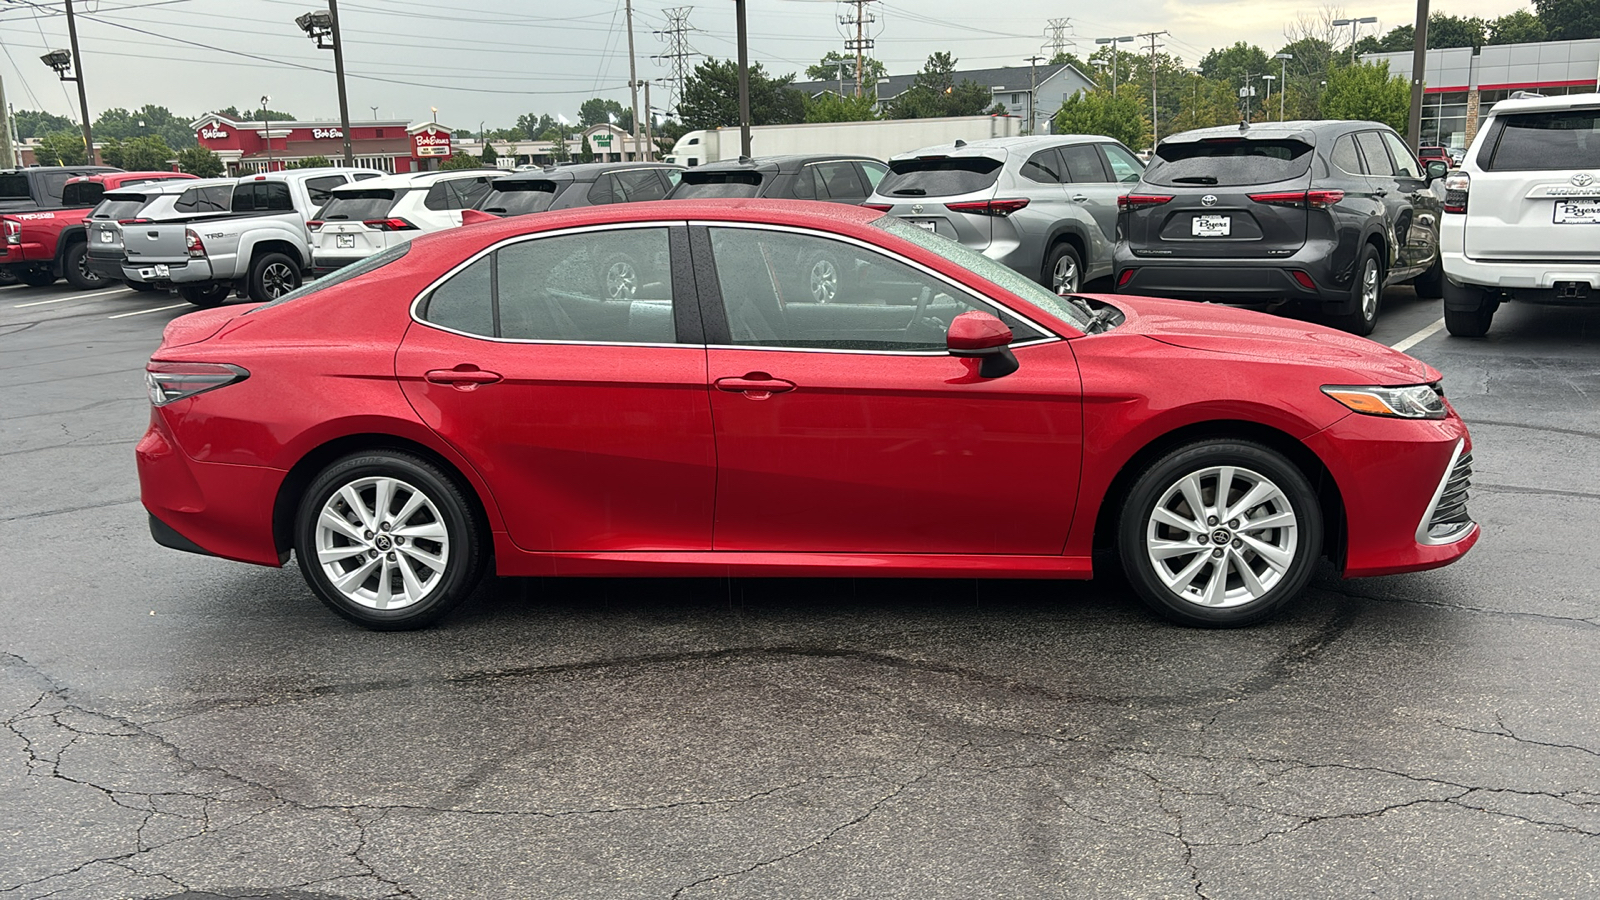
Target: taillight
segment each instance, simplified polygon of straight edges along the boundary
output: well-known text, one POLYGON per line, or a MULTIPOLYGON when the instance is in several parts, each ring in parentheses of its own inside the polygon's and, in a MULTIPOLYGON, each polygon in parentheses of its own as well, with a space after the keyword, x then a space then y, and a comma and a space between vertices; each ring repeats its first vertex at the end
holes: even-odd
POLYGON ((129 225, 152 224, 154 220, 147 218, 132 218, 128 219, 118 219, 118 225, 129 225))
POLYGON ((1315 290, 1316 286, 1314 281, 1308 272, 1296 270, 1291 273, 1296 282, 1306 289, 1311 290, 1315 290))
POLYGON ((3 227, 4 238, 6 243, 14 245, 20 244, 20 232, 21 228, 19 220, 9 219, 0 220, 0 227, 3 227))
POLYGON ((402 218, 365 219, 363 224, 370 228, 382 231, 416 230, 416 226, 402 218))
POLYGON ((954 212, 973 213, 998 217, 1005 217, 1026 207, 1029 203, 1028 198, 1008 198, 982 201, 969 201, 945 204, 946 208, 954 212))
POLYGON ((309 231, 318 233, 325 223, 320 220, 309 220, 306 224, 309 231))
POLYGON ((227 364, 150 361, 146 368, 146 380, 149 397, 153 406, 160 407, 176 401, 247 379, 250 372, 240 367, 227 364))
POLYGON ((194 229, 190 228, 185 230, 185 239, 187 254, 190 258, 203 258, 207 256, 207 251, 198 233, 194 229))
POLYGON ((1117 203, 1119 210, 1125 211, 1164 204, 1170 202, 1173 198, 1172 196, 1156 195, 1138 195, 1131 194, 1118 196, 1117 203))
POLYGON ((1447 175, 1444 180, 1445 196, 1443 207, 1445 213, 1465 214, 1467 212, 1470 187, 1470 176, 1464 172, 1454 172, 1447 175))
POLYGON ((1330 207, 1342 201, 1345 195, 1343 190, 1309 190, 1305 191, 1253 194, 1248 195, 1251 200, 1259 204, 1301 208, 1314 208, 1321 209, 1330 207))
POLYGON ((1137 270, 1136 268, 1130 268, 1122 271, 1118 277, 1117 286, 1120 288, 1128 284, 1134 276, 1137 270))
POLYGON ((893 209, 891 205, 884 204, 862 203, 861 205, 865 208, 876 210, 876 211, 887 212, 893 209))

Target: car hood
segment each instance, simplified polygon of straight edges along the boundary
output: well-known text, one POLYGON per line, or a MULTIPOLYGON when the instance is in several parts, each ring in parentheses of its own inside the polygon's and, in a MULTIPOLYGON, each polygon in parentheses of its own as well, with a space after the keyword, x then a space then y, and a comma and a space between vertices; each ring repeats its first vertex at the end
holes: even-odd
POLYGON ((1216 304, 1118 295, 1093 298, 1113 305, 1124 312, 1127 320, 1116 330, 1140 334, 1175 347, 1281 362, 1295 362, 1349 371, 1351 383, 1393 386, 1434 382, 1442 378, 1439 372, 1425 363, 1373 341, 1319 325, 1216 304))

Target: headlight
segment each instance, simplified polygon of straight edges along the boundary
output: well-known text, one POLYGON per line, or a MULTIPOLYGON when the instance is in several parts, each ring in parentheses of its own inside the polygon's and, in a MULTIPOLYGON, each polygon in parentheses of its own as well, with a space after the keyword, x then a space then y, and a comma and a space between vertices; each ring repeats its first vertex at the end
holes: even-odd
POLYGON ((1322 387, 1323 392, 1354 412, 1369 415, 1415 419, 1441 419, 1446 417, 1446 409, 1441 391, 1434 385, 1425 384, 1399 387, 1328 385, 1322 387))

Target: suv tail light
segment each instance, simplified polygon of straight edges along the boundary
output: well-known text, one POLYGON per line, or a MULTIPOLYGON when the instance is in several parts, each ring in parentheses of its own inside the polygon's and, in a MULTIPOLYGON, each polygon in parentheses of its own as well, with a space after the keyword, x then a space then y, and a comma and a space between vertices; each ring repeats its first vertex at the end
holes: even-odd
POLYGON ((1120 211, 1129 211, 1145 207, 1160 205, 1171 201, 1174 197, 1167 195, 1143 195, 1130 194, 1117 197, 1117 204, 1120 211))
POLYGON ((1292 192, 1253 194, 1248 195, 1251 200, 1259 204, 1290 207, 1322 209, 1331 207, 1344 199, 1346 192, 1339 190, 1308 190, 1292 192))
POLYGON ((308 220, 306 223, 308 230, 314 233, 319 231, 325 223, 321 220, 308 220))
POLYGON ((117 221, 119 225, 129 225, 152 224, 154 220, 148 218, 138 217, 140 218, 119 219, 117 221))
POLYGON ((363 224, 370 228, 382 231, 416 230, 416 226, 402 218, 365 219, 363 224))
POLYGON ((1029 203, 1028 198, 1010 198, 1008 199, 994 199, 983 201, 970 201, 945 204, 946 208, 954 212, 973 213, 998 217, 1005 217, 1026 207, 1029 203))
POLYGON ((150 361, 146 368, 146 383, 151 403, 157 407, 244 380, 249 376, 249 372, 241 367, 227 364, 150 361))
POLYGON ((198 233, 193 228, 187 228, 185 232, 185 240, 187 255, 191 258, 205 258, 207 255, 207 251, 198 233))
POLYGON ((4 237, 6 244, 16 245, 20 244, 20 232, 21 228, 19 220, 7 218, 0 221, 0 228, 3 228, 4 237))
POLYGON ((889 212, 892 208, 892 206, 887 204, 865 203, 860 204, 865 208, 883 212, 889 212))
POLYGON ((1467 173, 1458 171, 1448 174, 1444 180, 1445 196, 1443 207, 1445 213, 1463 214, 1467 213, 1470 187, 1470 177, 1467 173))

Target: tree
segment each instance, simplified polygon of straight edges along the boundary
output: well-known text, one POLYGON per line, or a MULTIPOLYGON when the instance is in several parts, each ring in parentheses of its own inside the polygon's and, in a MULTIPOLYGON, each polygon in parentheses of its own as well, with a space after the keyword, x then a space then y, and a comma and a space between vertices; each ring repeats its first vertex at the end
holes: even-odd
POLYGON ((156 171, 169 169, 176 152, 158 134, 122 140, 113 137, 103 146, 102 155, 106 164, 131 171, 156 171))
MULTIPOLYGON (((846 89, 854 93, 856 57, 834 51, 828 51, 818 64, 810 66, 806 69, 806 78, 811 81, 837 81, 842 77, 846 89)), ((886 68, 880 61, 866 57, 863 64, 864 76, 862 83, 864 92, 875 92, 875 86, 879 79, 887 76, 886 68)))
POLYGON ((181 150, 177 155, 178 165, 181 171, 203 178, 218 177, 224 174, 226 168, 218 155, 209 149, 198 145, 181 150))
POLYGON ((531 113, 525 113, 518 117, 515 126, 521 140, 545 140, 544 135, 552 129, 558 127, 559 123, 554 117, 548 114, 535 115, 531 113))
MULTIPOLYGON (((736 62, 709 58, 696 66, 694 72, 686 81, 678 112, 681 121, 692 129, 702 129, 737 126, 739 122, 738 68, 736 62)), ((749 67, 750 112, 752 125, 795 124, 805 120, 804 95, 790 87, 794 80, 794 74, 771 78, 757 62, 749 67)))
POLYGON ((1547 39, 1552 41, 1569 40, 1580 40, 1600 37, 1600 5, 1593 0, 1533 0, 1534 8, 1547 33, 1547 39))
POLYGON ((288 112, 268 109, 264 111, 258 108, 241 112, 237 107, 229 106, 230 107, 214 111, 216 115, 235 121, 298 121, 297 117, 288 112))
POLYGON ((1241 117, 1241 109, 1236 87, 1224 82, 1195 75, 1179 94, 1180 106, 1176 117, 1169 120, 1163 130, 1170 134, 1180 130, 1189 130, 1237 123, 1241 117))
POLYGON ((285 169, 305 169, 330 167, 332 164, 328 157, 321 155, 315 155, 291 162, 285 165, 285 169))
POLYGON ((1362 63, 1337 69, 1329 74, 1328 85, 1321 98, 1321 113, 1324 118, 1353 120, 1370 120, 1385 123, 1401 132, 1406 129, 1410 97, 1410 88, 1405 78, 1390 74, 1387 62, 1375 64, 1362 63))
POLYGON ((579 114, 579 125, 585 128, 601 124, 614 123, 624 131, 631 132, 633 123, 632 110, 621 105, 618 101, 599 98, 592 98, 581 103, 579 114))
POLYGON ((44 135, 35 149, 35 158, 40 165, 85 165, 88 161, 81 132, 71 131, 58 131, 44 135))
POLYGON ((859 97, 851 95, 840 96, 830 92, 825 92, 816 98, 804 97, 805 113, 805 122, 812 123, 854 121, 865 121, 879 118, 876 107, 877 99, 875 93, 869 93, 859 97))
POLYGON ((1081 91, 1066 100, 1054 116, 1053 129, 1055 134, 1075 134, 1102 135, 1115 138, 1128 147, 1138 148, 1148 145, 1150 136, 1150 122, 1142 111, 1138 95, 1130 91, 1113 96, 1109 89, 1098 88, 1091 91, 1081 91))
POLYGON ((69 131, 77 127, 75 122, 71 119, 41 111, 27 110, 17 110, 12 117, 18 139, 25 140, 43 137, 54 132, 69 131))
POLYGON ((499 154, 492 145, 485 140, 480 158, 482 166, 494 166, 499 158, 499 154))
POLYGON ((1488 26, 1488 44, 1492 45, 1541 42, 1547 40, 1547 29, 1542 20, 1527 10, 1518 10, 1491 21, 1488 26))
POLYGON ((439 170, 448 170, 475 169, 482 167, 479 158, 465 153, 455 153, 440 164, 439 170))
POLYGON ((969 80, 956 83, 954 72, 957 61, 950 53, 941 51, 929 56, 922 71, 915 76, 912 86, 891 101, 888 117, 901 119, 983 115, 994 101, 989 87, 969 80))
POLYGON ((568 138, 567 127, 557 122, 539 136, 537 140, 552 142, 551 159, 556 162, 568 161, 571 157, 566 143, 568 138))
MULTIPOLYGON (((1464 18, 1440 14, 1432 14, 1428 20, 1428 49, 1469 47, 1478 48, 1485 43, 1488 25, 1483 19, 1476 17, 1464 18)), ((1414 48, 1414 38, 1412 46, 1405 49, 1414 48)))
POLYGON ((180 148, 196 145, 197 141, 188 119, 176 116, 164 106, 147 104, 134 111, 119 108, 106 109, 94 122, 93 130, 96 137, 127 139, 154 135, 158 135, 170 146, 180 148))

